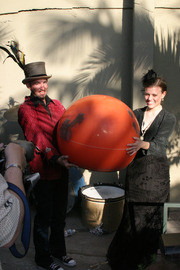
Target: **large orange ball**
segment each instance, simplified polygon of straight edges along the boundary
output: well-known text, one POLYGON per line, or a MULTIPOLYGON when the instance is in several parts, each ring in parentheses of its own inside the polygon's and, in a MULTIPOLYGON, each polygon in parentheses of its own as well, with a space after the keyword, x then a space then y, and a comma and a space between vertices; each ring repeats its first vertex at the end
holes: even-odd
POLYGON ((139 137, 139 125, 135 116, 131 109, 124 103, 116 98, 105 95, 90 95, 92 96, 87 96, 78 100, 71 105, 63 115, 58 124, 57 133, 57 140, 59 149, 62 154, 69 156, 69 161, 83 168, 96 171, 116 171, 126 167, 133 159, 135 155, 129 156, 126 152, 127 144, 135 142, 134 141, 133 137, 139 137))

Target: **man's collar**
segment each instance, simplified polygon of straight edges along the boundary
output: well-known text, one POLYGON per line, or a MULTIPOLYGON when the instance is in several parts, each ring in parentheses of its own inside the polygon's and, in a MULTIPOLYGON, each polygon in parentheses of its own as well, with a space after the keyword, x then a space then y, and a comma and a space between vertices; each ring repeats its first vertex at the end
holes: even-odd
MULTIPOLYGON (((40 99, 37 97, 31 94, 30 96, 30 100, 32 101, 36 108, 39 104, 45 105, 44 104, 44 102, 40 99)), ((51 104, 49 103, 52 102, 54 101, 48 97, 50 96, 47 95, 45 96, 46 104, 47 105, 51 104)))

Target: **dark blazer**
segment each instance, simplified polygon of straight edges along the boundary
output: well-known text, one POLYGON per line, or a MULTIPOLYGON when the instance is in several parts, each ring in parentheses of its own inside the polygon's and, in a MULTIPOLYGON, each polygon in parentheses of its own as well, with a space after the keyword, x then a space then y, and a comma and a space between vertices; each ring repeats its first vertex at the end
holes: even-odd
MULTIPOLYGON (((149 128, 146 132, 144 136, 144 141, 150 142, 150 146, 148 150, 144 150, 140 149, 137 154, 136 156, 139 157, 143 155, 151 155, 162 156, 166 156, 166 149, 168 144, 168 140, 173 131, 174 128, 176 123, 176 119, 175 116, 164 109, 162 109, 156 117, 149 128)), ((145 107, 137 109, 133 111, 139 123, 140 129, 141 129, 143 119, 145 110, 146 110, 146 107, 145 107)))

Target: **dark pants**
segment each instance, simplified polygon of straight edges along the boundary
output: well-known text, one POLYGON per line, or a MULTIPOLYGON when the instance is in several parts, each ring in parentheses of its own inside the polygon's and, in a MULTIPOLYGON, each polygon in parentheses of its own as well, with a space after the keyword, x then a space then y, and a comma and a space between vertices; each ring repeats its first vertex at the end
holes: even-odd
POLYGON ((46 266, 52 262, 51 254, 56 257, 60 257, 66 255, 66 248, 65 244, 64 231, 66 214, 68 194, 68 175, 60 179, 56 180, 40 180, 37 184, 34 191, 35 192, 36 206, 36 214, 34 222, 34 233, 33 231, 35 250, 35 260, 37 264, 46 266))

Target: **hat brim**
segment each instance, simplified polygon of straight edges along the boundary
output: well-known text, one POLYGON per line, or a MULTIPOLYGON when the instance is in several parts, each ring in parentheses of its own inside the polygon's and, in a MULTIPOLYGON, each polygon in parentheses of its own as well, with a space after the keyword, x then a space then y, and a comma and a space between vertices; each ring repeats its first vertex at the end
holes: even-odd
POLYGON ((42 76, 28 77, 23 80, 22 83, 25 84, 32 81, 40 79, 48 79, 52 77, 52 75, 47 76, 45 75, 42 76))

